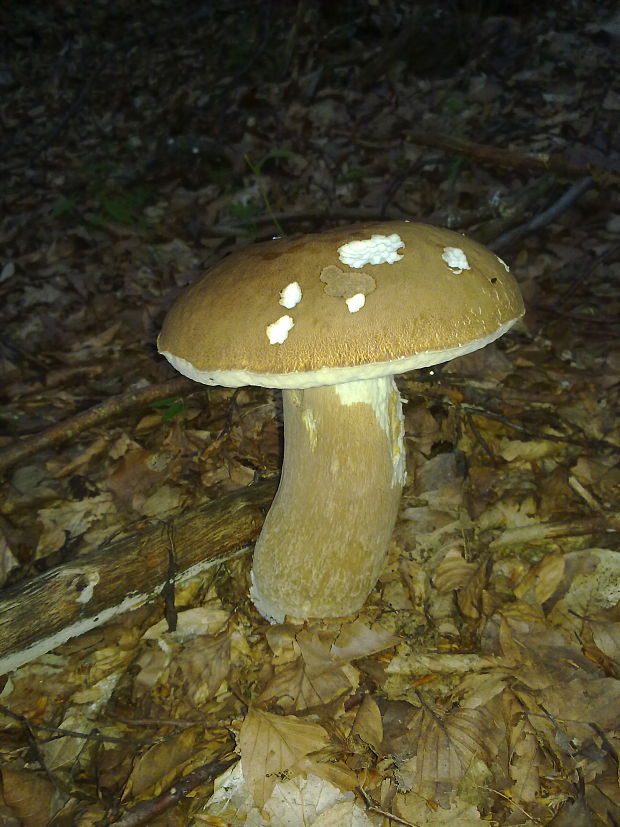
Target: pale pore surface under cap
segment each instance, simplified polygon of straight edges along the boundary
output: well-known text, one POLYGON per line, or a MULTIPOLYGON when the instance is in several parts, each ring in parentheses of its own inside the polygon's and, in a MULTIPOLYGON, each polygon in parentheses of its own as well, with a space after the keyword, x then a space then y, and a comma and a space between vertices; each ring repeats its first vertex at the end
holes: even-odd
POLYGON ((165 351, 160 351, 177 371, 195 381, 208 385, 217 385, 225 387, 241 387, 247 385, 282 389, 307 388, 331 385, 404 373, 408 371, 443 363, 481 348, 501 337, 513 324, 513 320, 506 323, 488 336, 462 346, 441 351, 430 351, 395 361, 340 368, 322 368, 314 371, 284 374, 260 374, 247 371, 202 371, 198 369, 187 360, 165 351))

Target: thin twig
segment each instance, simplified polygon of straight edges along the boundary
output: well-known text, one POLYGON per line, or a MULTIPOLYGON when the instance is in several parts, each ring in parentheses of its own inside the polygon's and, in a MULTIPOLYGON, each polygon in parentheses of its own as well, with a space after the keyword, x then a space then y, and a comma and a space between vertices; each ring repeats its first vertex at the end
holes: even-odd
POLYGON ((368 793, 360 785, 357 789, 364 800, 367 810, 383 817, 397 824, 404 825, 404 827, 420 827, 412 822, 411 822, 382 809, 376 804, 368 793))
MULTIPOLYGON (((101 743, 113 743, 131 745, 142 745, 149 746, 166 740, 174 733, 149 739, 128 737, 106 736, 99 732, 83 732, 72 730, 43 723, 37 723, 30 720, 25 716, 14 712, 4 705, 0 705, 0 713, 18 722, 29 731, 36 730, 48 732, 55 737, 70 737, 78 739, 94 741, 101 743)), ((192 726, 202 726, 201 722, 194 722, 192 726)))

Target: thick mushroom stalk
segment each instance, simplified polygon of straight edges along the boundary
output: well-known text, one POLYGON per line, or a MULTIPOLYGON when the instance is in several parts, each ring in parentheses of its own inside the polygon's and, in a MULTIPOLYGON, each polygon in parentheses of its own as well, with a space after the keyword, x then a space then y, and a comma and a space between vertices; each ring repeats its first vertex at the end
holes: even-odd
POLYGON ((251 597, 261 614, 273 622, 282 622, 286 614, 297 618, 342 616, 360 609, 382 570, 396 518, 405 475, 405 459, 401 400, 392 376, 315 388, 283 391, 284 421, 284 456, 280 485, 254 550, 251 597))

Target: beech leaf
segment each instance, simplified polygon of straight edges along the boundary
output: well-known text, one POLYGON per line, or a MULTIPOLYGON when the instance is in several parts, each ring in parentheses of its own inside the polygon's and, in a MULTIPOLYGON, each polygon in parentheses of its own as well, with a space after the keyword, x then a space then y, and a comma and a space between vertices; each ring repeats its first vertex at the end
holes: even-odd
POLYGON ((325 747, 328 742, 327 732, 320 725, 300 720, 294 716, 280 716, 251 707, 240 729, 239 743, 243 773, 257 806, 261 807, 269 797, 277 780, 281 780, 295 774, 295 765, 309 754, 325 747))

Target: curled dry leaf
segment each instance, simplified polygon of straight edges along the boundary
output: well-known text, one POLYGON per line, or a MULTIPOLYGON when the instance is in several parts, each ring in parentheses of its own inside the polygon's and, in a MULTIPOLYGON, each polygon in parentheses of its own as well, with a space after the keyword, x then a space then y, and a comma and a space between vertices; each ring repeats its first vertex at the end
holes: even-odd
POLYGON ((19 562, 11 550, 9 543, 1 529, 0 530, 0 587, 4 584, 10 572, 19 565, 19 562))
POLYGON ((541 768, 545 766, 544 756, 539 747, 538 734, 527 717, 527 712, 514 693, 509 690, 505 690, 502 696, 502 700, 509 739, 509 772, 514 784, 510 791, 510 798, 519 804, 524 804, 534 801, 539 788, 539 773, 541 768))
POLYGON ((541 605, 554 595, 565 574, 565 562, 564 555, 557 553, 552 553, 545 556, 543 560, 531 569, 515 589, 516 596, 521 599, 525 599, 531 590, 533 600, 541 605))
POLYGON ((135 762, 124 789, 122 799, 125 801, 145 793, 156 785, 165 786, 167 782, 171 782, 177 773, 181 774, 182 765, 191 758, 195 751, 195 747, 200 733, 200 727, 191 727, 178 734, 148 748, 135 762))
POLYGON ((400 643, 400 639, 378 626, 371 628, 358 618, 352 622, 343 624, 339 634, 331 648, 331 655, 341 662, 347 662, 374 654, 395 646, 400 643))
POLYGON ((434 584, 439 592, 444 593, 453 590, 457 591, 457 597, 459 608, 465 617, 476 619, 480 616, 480 602, 482 593, 486 580, 486 561, 469 562, 464 559, 459 548, 453 548, 448 551, 439 566, 434 578, 434 584))
POLYGON ((590 625, 593 642, 603 654, 603 655, 611 660, 617 668, 620 668, 620 622, 614 623, 609 623, 592 621, 590 625))
POLYGON ((381 746, 383 738, 383 729, 381 713, 377 704, 371 695, 365 695, 359 707, 349 734, 349 738, 353 739, 358 738, 366 744, 371 747, 375 754, 379 755, 381 751, 381 746))

